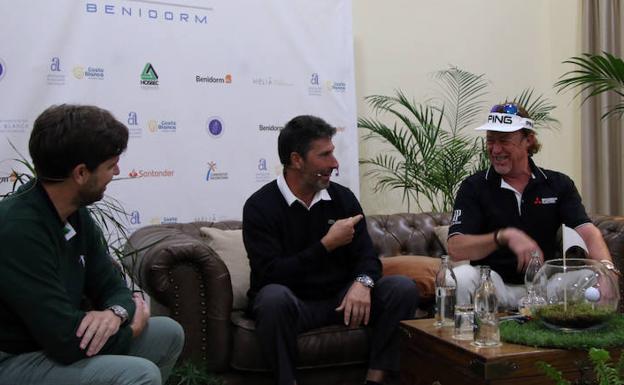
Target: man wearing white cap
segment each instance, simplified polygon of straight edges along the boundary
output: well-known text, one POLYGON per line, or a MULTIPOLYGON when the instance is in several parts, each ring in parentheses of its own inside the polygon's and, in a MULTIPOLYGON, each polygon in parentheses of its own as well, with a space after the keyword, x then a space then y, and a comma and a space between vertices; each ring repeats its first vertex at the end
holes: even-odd
POLYGON ((458 284, 458 303, 470 303, 470 297, 479 284, 479 271, 477 265, 489 265, 492 270, 492 278, 496 287, 500 305, 504 308, 515 308, 520 298, 526 293, 524 287, 524 273, 533 253, 537 252, 542 260, 554 258, 557 250, 557 232, 562 223, 576 230, 588 247, 589 257, 603 262, 609 268, 614 269, 608 249, 599 230, 591 221, 586 213, 575 185, 569 177, 561 173, 537 167, 531 157, 542 147, 537 140, 533 122, 524 108, 515 104, 508 103, 493 106, 489 114, 486 124, 475 129, 486 132, 487 151, 491 165, 487 170, 481 171, 465 179, 462 183, 456 197, 449 233, 448 245, 449 253, 454 260, 469 260, 471 265, 462 265, 455 268, 458 284))

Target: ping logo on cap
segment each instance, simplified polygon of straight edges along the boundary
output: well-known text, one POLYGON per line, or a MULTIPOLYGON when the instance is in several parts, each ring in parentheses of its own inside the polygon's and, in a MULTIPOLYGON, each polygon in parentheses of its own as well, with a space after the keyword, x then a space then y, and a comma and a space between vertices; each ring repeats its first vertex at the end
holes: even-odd
POLYGON ((512 124, 513 121, 511 116, 507 115, 497 114, 489 114, 488 117, 488 123, 512 124))

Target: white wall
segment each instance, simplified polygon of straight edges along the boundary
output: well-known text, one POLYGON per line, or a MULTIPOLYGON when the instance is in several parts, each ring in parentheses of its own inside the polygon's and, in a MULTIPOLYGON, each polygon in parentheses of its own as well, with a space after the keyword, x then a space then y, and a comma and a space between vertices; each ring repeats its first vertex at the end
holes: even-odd
MULTIPOLYGON (((554 115, 562 123, 559 130, 538 133, 544 149, 534 157, 536 162, 544 167, 561 171, 569 175, 577 184, 580 190, 581 175, 580 158, 580 113, 578 100, 572 100, 572 93, 557 95, 551 85, 571 66, 560 63, 566 59, 581 52, 580 33, 580 0, 469 0, 428 1, 424 0, 354 0, 353 5, 353 28, 355 52, 356 87, 358 116, 368 116, 371 112, 363 100, 364 96, 374 94, 390 94, 398 87, 419 101, 434 95, 433 73, 451 64, 474 73, 484 73, 492 82, 488 99, 492 104, 517 94, 526 87, 534 87, 536 91, 550 97, 557 106, 554 115)), ((401 201, 400 192, 377 194, 373 192, 374 181, 364 176, 365 168, 360 167, 361 199, 366 214, 405 212, 408 208, 401 201)), ((384 146, 360 139, 360 158, 367 158, 379 152, 384 146)))

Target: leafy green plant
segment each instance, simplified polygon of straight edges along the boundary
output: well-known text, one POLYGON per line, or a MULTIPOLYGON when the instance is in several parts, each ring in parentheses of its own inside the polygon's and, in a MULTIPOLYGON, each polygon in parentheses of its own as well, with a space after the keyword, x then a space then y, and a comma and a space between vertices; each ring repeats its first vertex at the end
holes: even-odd
POLYGON ((620 96, 620 102, 613 106, 609 106, 607 111, 601 115, 601 119, 613 116, 620 118, 624 115, 624 77, 624 61, 620 58, 604 51, 601 55, 585 53, 580 56, 575 56, 562 62, 576 66, 576 69, 564 73, 554 86, 558 88, 558 92, 562 92, 575 87, 579 89, 575 95, 576 98, 586 90, 586 93, 582 100, 582 104, 590 98, 607 92, 611 92, 620 96))
MULTIPOLYGON (((588 355, 594 369, 596 384, 601 385, 620 385, 624 384, 624 354, 621 354, 618 362, 614 364, 610 362, 611 358, 609 352, 603 349, 590 348, 588 355)), ((554 381, 556 385, 570 385, 570 381, 564 379, 562 373, 551 365, 542 361, 537 362, 539 369, 543 370, 547 377, 554 381)))
MULTIPOLYGON (((436 72, 435 78, 440 88, 440 96, 425 103, 417 103, 400 90, 396 90, 394 95, 372 95, 364 98, 371 107, 376 117, 358 119, 358 126, 368 131, 363 140, 381 139, 393 148, 393 152, 383 152, 359 162, 370 167, 364 174, 376 179, 375 192, 397 189, 402 190, 402 197, 409 211, 414 203, 422 212, 424 203, 428 203, 432 211, 441 212, 450 211, 461 181, 476 171, 487 168, 488 161, 483 138, 465 134, 463 130, 480 122, 486 114, 484 110, 486 90, 489 83, 483 74, 474 74, 456 67, 436 72), (386 119, 394 119, 391 124, 386 123, 386 119)), ((536 121, 536 127, 552 127, 557 121, 549 115, 555 107, 541 95, 535 96, 533 90, 527 89, 517 97, 508 100, 522 104, 536 121)))
POLYGON ((175 367, 170 377, 167 382, 167 385, 224 385, 223 379, 207 371, 203 365, 199 365, 191 361, 186 361, 175 367))

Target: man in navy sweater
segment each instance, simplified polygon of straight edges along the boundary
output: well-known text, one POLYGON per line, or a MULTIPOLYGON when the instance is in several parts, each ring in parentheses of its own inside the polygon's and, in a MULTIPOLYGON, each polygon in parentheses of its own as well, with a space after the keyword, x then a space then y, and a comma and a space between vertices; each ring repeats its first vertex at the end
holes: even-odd
POLYGON ((245 204, 243 214, 243 236, 251 267, 250 304, 249 313, 255 318, 258 337, 280 385, 296 384, 295 362, 297 334, 317 327, 340 323, 352 327, 372 325, 372 335, 367 384, 382 383, 387 371, 397 371, 399 362, 398 325, 400 320, 412 317, 417 306, 418 294, 415 284, 404 276, 381 277, 381 264, 373 249, 361 208, 354 194, 348 188, 329 181, 331 174, 338 167, 332 138, 336 130, 320 118, 311 116, 298 116, 286 124, 278 138, 278 153, 285 172, 276 180, 268 183, 250 197, 245 204))

